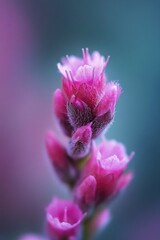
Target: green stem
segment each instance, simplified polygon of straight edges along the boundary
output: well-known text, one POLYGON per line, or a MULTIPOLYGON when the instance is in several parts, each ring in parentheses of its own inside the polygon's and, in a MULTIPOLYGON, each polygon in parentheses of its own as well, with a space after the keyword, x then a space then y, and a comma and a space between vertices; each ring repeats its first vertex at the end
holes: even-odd
POLYGON ((92 235, 90 227, 90 223, 92 219, 91 217, 89 218, 87 218, 83 223, 83 240, 91 240, 92 239, 92 235))

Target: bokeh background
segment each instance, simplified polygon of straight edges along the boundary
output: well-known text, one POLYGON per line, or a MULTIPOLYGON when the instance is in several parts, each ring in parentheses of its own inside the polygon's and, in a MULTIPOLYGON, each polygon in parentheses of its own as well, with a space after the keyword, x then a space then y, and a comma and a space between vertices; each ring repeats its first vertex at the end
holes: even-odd
POLYGON ((86 1, 70 0, 66 1, 62 0, 0 0, 0 240, 13 240, 24 232, 43 232, 45 213, 45 208, 54 194, 66 196, 68 191, 58 180, 54 175, 45 151, 44 140, 46 131, 54 128, 52 108, 52 96, 54 89, 60 85, 60 76, 55 65, 63 55, 70 54, 81 55, 81 47, 89 47, 90 51, 99 50, 101 54, 111 56, 107 71, 108 79, 119 81, 123 89, 123 93, 117 106, 116 115, 114 123, 107 133, 108 138, 114 138, 125 143, 129 152, 134 150, 136 154, 129 168, 134 172, 134 179, 125 193, 115 200, 111 207, 112 211, 112 221, 102 234, 96 236, 95 239, 132 240, 159 240, 160 232, 160 140, 159 132, 160 128, 160 18, 159 10, 160 6, 159 0, 98 0, 86 1))

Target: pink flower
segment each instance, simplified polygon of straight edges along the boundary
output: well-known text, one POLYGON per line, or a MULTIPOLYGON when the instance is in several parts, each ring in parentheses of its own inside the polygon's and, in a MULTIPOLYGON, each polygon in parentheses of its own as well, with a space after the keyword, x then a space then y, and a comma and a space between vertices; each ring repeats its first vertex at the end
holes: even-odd
POLYGON ((94 145, 91 156, 84 168, 81 182, 80 182, 75 191, 75 198, 79 205, 85 210, 89 207, 102 203, 118 192, 126 186, 130 181, 132 177, 131 173, 124 175, 123 174, 129 162, 133 155, 132 152, 129 157, 127 154, 124 145, 113 140, 112 141, 108 141, 104 139, 102 143, 98 145, 99 146, 94 145))
POLYGON ((85 216, 77 205, 71 201, 66 200, 62 200, 58 198, 54 198, 47 208, 47 229, 48 233, 52 240, 53 239, 59 239, 57 240, 64 239, 71 239, 75 237, 79 233, 80 225, 84 217, 85 216))
POLYGON ((78 128, 92 122, 91 129, 92 127, 92 137, 94 138, 98 136, 112 120, 114 115, 115 106, 121 91, 119 84, 111 82, 106 84, 106 77, 104 71, 109 59, 109 56, 107 60, 97 52, 94 52, 91 56, 87 50, 82 49, 83 54, 83 58, 78 58, 73 56, 62 59, 62 64, 60 63, 58 64, 58 68, 62 75, 62 90, 58 89, 54 95, 54 107, 56 115, 64 131, 68 136, 72 136, 73 132, 78 128))

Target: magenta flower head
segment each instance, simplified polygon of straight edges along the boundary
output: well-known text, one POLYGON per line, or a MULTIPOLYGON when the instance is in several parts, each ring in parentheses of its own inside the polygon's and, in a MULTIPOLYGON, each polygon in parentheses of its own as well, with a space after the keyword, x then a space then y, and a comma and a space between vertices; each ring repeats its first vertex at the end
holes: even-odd
POLYGON ((106 82, 106 77, 104 71, 109 59, 109 56, 107 60, 97 52, 94 52, 91 56, 87 50, 82 49, 83 55, 83 59, 73 56, 64 58, 61 63, 58 64, 58 68, 62 76, 62 90, 57 89, 54 95, 54 107, 56 115, 64 131, 68 136, 72 136, 73 132, 77 130, 77 128, 87 125, 88 123, 92 123, 91 127, 92 129, 92 139, 98 136, 112 120, 114 115, 115 106, 121 91, 119 84, 112 82, 106 82))
POLYGON ((55 239, 59 240, 64 239, 68 240, 73 238, 79 234, 80 226, 81 223, 84 217, 85 216, 80 209, 77 204, 76 204, 71 201, 66 200, 62 200, 58 198, 54 198, 47 208, 47 229, 48 233, 51 238, 51 239, 55 239))
POLYGON ((125 175, 123 174, 129 162, 133 155, 133 152, 129 157, 127 154, 124 145, 115 141, 108 141, 104 139, 102 143, 97 146, 95 144, 92 150, 91 158, 88 161, 83 171, 83 175, 81 183, 77 187, 75 191, 75 196, 76 200, 81 207, 86 210, 89 207, 102 203, 107 200, 126 186, 130 181, 132 177, 131 172, 125 175))
MULTIPOLYGON (((103 229, 108 223, 110 219, 110 214, 109 210, 105 208, 109 201, 114 197, 128 185, 132 178, 132 173, 125 173, 128 164, 134 153, 128 155, 124 145, 114 140, 108 142, 104 137, 98 145, 93 139, 99 136, 110 124, 114 116, 116 104, 121 93, 121 88, 118 83, 112 82, 108 82, 105 73, 105 69, 109 61, 109 57, 106 59, 96 51, 89 55, 88 49, 82 49, 82 58, 71 56, 67 56, 58 64, 58 68, 62 76, 62 88, 55 91, 53 97, 54 112, 56 117, 55 119, 59 124, 58 128, 53 133, 49 131, 46 137, 46 148, 52 165, 61 180, 67 184, 70 189, 70 196, 73 200, 63 200, 55 197, 46 209, 46 229, 48 240, 67 240, 92 239, 97 231, 103 229)), ((40 236, 27 234, 18 240, 45 240, 40 236)))

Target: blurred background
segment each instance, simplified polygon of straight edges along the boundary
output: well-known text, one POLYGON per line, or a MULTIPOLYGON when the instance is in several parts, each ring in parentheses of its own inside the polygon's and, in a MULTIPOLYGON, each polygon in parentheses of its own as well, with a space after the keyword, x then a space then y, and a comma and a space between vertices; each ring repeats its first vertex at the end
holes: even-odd
POLYGON ((123 88, 123 93, 117 106, 115 119, 114 123, 107 133, 108 138, 114 138, 125 143, 129 154, 133 149, 136 154, 129 167, 134 173, 134 179, 124 194, 112 203, 112 221, 102 234, 96 236, 95 239, 131 240, 159 240, 160 232, 160 141, 159 133, 160 125, 160 18, 159 10, 160 6, 159 0, 136 0, 132 1, 124 0, 102 0, 82 1, 70 0, 66 1, 60 0, 0 0, 0 240, 10 240, 15 239, 24 232, 31 232, 42 233, 44 228, 45 208, 55 193, 62 196, 68 195, 68 191, 54 175, 49 163, 45 149, 44 139, 47 130, 54 129, 52 107, 52 93, 60 84, 60 75, 57 70, 56 64, 62 56, 68 54, 81 55, 81 47, 88 47, 90 51, 97 50, 104 56, 111 56, 107 70, 108 80, 118 80, 123 88))

